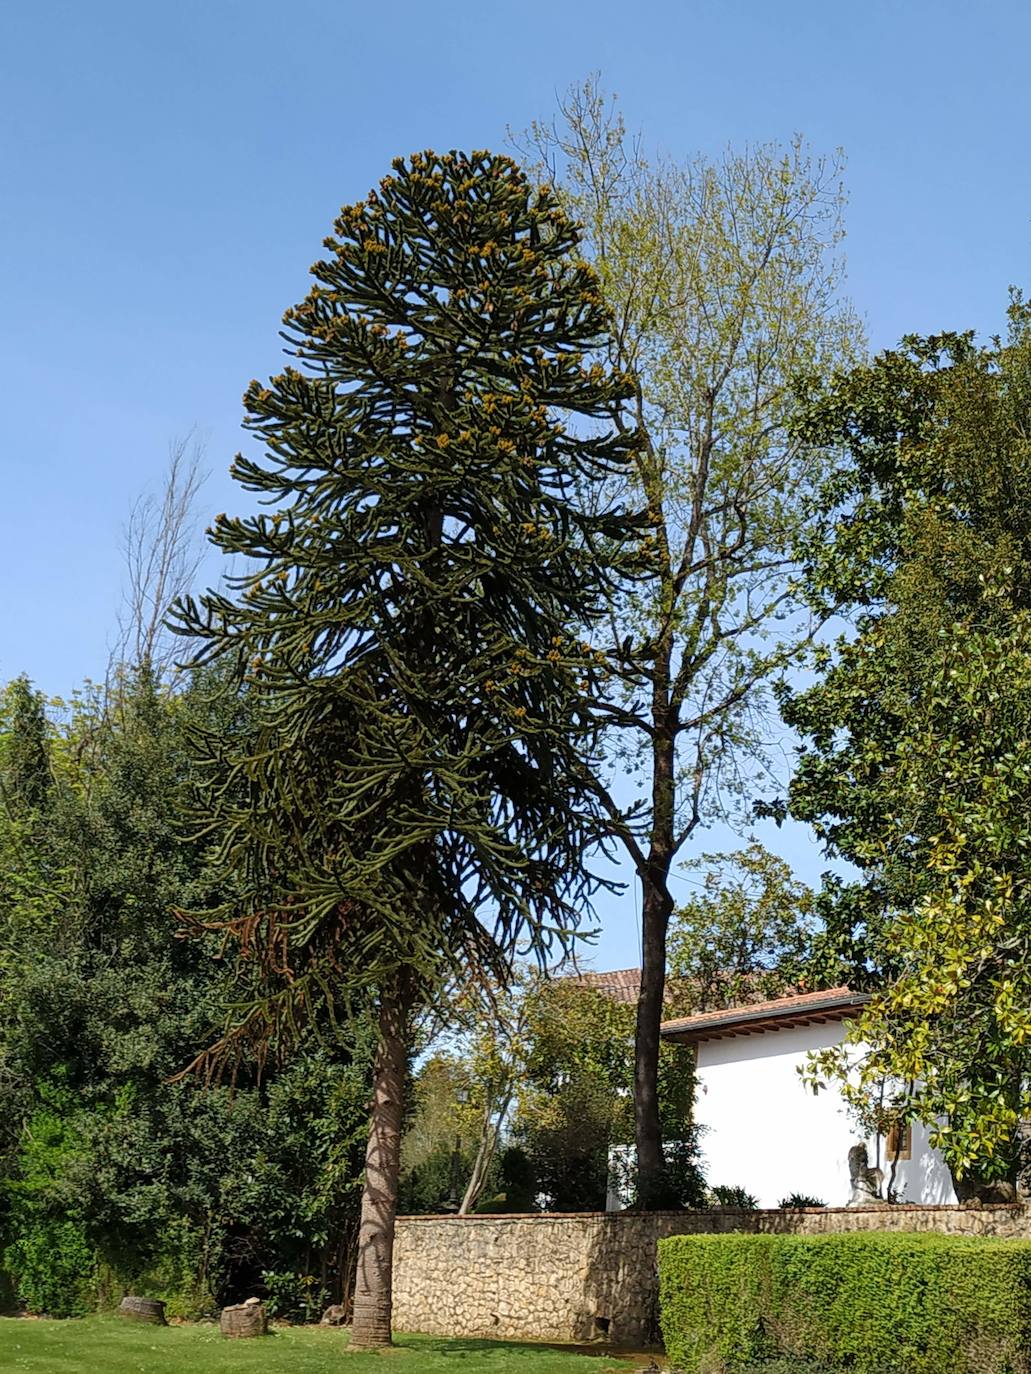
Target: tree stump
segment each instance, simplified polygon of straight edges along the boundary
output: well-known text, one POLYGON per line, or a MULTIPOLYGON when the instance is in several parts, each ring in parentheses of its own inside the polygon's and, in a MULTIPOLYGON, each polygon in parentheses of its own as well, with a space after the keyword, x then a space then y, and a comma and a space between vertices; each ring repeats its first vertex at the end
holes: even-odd
POLYGON ((165 1314, 165 1302, 131 1295, 125 1295, 122 1300, 118 1310, 121 1315, 132 1320, 141 1321, 159 1325, 167 1325, 165 1314))
POLYGON ((229 1338, 243 1338, 267 1335, 267 1318, 265 1309, 258 1298, 250 1298, 244 1303, 226 1307, 221 1312, 219 1324, 222 1335, 229 1338))

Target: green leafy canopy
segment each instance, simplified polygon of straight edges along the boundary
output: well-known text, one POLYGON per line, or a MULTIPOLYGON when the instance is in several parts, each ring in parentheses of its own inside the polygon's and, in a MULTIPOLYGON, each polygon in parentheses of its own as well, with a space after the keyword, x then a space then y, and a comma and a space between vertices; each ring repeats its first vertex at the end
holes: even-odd
POLYGON ((1031 728, 1031 334, 1028 307, 1014 296, 1009 339, 978 347, 969 334, 906 339, 900 349, 838 379, 812 408, 810 438, 846 453, 833 495, 841 510, 836 536, 814 555, 809 573, 812 592, 859 606, 856 629, 821 657, 816 684, 786 701, 786 715, 805 740, 790 800, 796 818, 814 823, 832 853, 859 866, 862 882, 832 882, 823 894, 827 931, 818 944, 821 969, 870 986, 875 992, 840 1051, 824 1054, 816 1068, 842 1076, 850 1099, 872 1124, 884 1128, 883 1114, 924 1119, 957 1178, 1013 1179, 1020 1150, 1018 1123, 1028 1109, 1027 1076, 1031 1021, 1028 828, 1031 779, 1026 757, 1031 728))

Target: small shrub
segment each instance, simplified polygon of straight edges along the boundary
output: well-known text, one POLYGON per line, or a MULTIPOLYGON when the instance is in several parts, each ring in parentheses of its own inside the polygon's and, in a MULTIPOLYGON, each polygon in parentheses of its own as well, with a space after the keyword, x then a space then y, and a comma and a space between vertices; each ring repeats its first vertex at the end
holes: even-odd
POLYGON ((668 1192, 668 1206, 693 1208, 705 1206, 706 1190, 699 1154, 697 1129, 684 1127, 680 1133, 688 1138, 664 1143, 665 1180, 668 1192))
POLYGON ((262 1280, 267 1293, 265 1305, 269 1316, 295 1322, 311 1322, 319 1319, 329 1300, 328 1292, 314 1275, 301 1275, 291 1272, 264 1271, 262 1280))
POLYGON ((677 1236, 659 1242, 661 1329, 672 1365, 686 1374, 738 1374, 765 1361, 786 1361, 791 1370, 804 1369, 807 1361, 827 1369, 848 1369, 851 1374, 1031 1374, 1031 1242, 923 1234, 875 1232, 811 1237, 780 1235, 677 1236))
POLYGON ((793 1192, 779 1202, 779 1208, 784 1209, 823 1208, 827 1205, 823 1200, 801 1192, 793 1192))
POLYGON ((507 1210, 511 1212, 529 1212, 534 1210, 534 1180, 532 1164, 525 1151, 518 1147, 510 1146, 501 1155, 499 1172, 507 1210))
POLYGON ((758 1206, 757 1199, 741 1186, 716 1185, 710 1189, 707 1200, 710 1206, 717 1206, 733 1208, 744 1210, 756 1210, 758 1206))
POLYGON ((31 1313, 61 1318, 83 1316, 93 1311, 97 1304, 97 1256, 78 1224, 69 1220, 54 1221, 40 1220, 24 1231, 3 1253, 3 1263, 11 1276, 17 1297, 31 1313))
POLYGON ((0 1266, 0 1316, 13 1314, 17 1308, 17 1300, 14 1285, 9 1274, 0 1266))

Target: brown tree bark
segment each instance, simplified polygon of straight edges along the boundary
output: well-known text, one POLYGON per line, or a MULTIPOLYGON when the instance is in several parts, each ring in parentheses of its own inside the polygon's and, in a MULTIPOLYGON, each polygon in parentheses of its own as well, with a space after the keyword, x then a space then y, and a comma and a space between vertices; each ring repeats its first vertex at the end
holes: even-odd
POLYGON ((669 702, 669 661, 671 645, 663 642, 654 667, 652 707, 656 728, 652 743, 652 825, 646 863, 639 869, 642 897, 642 970, 636 1021, 634 1082, 635 1138, 637 1157, 637 1205, 648 1210, 668 1204, 658 1096, 658 1067, 666 966, 666 939, 673 903, 668 888, 668 877, 675 850, 675 714, 669 702))
POLYGON ((672 904, 664 888, 646 884, 643 901, 641 986, 636 1020, 634 1086, 636 1148, 637 1152, 637 1205, 647 1210, 665 1205, 665 1172, 658 1098, 658 1067, 661 1024, 665 982, 665 940, 672 904))
POLYGON ((394 989, 381 993, 379 1004, 379 1040, 374 1069, 373 1095, 359 1233, 350 1349, 375 1349, 391 1345, 392 1282, 392 1261, 398 1186, 404 1086, 407 1063, 406 1040, 407 1008, 404 998, 394 989))

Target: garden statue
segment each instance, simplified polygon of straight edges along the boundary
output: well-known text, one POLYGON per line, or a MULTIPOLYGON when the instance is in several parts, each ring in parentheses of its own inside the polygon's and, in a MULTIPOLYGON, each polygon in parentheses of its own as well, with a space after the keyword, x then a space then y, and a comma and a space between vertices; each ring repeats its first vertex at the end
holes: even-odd
POLYGON ((883 1181, 883 1170, 869 1166, 867 1148, 865 1144, 856 1144, 848 1151, 848 1161, 851 1186, 852 1190, 848 1206, 886 1205, 881 1195, 881 1189, 883 1181))

